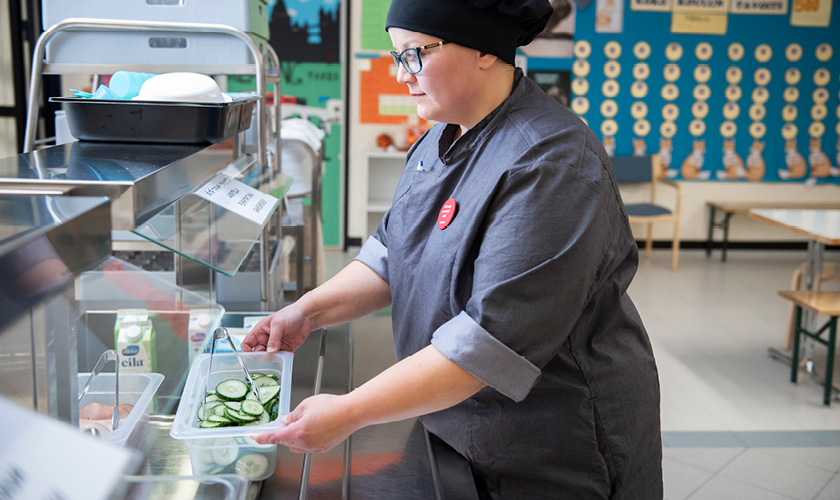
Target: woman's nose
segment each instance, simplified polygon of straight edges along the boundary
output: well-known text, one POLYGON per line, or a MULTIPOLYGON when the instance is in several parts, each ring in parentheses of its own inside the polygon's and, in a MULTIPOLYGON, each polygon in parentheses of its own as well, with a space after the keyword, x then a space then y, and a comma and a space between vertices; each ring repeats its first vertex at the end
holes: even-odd
POLYGON ((408 72, 405 68, 403 64, 399 64, 397 67, 397 71, 396 80, 398 83, 405 84, 410 82, 415 79, 415 75, 408 72))

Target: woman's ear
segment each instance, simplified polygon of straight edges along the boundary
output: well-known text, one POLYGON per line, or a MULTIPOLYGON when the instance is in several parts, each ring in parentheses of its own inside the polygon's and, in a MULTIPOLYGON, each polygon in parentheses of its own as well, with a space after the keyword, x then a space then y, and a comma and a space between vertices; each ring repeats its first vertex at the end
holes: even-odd
POLYGON ((487 69, 493 66, 499 58, 495 55, 488 52, 478 52, 478 63, 480 69, 487 69))

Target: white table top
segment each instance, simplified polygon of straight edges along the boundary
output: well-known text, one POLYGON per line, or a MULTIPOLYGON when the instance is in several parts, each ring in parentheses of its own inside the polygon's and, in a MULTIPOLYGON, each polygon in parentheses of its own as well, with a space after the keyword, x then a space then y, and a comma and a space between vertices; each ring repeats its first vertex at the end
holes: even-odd
POLYGON ((755 209, 750 211, 750 215, 756 218, 787 229, 827 245, 840 245, 840 210, 836 209, 828 210, 804 209, 755 209))

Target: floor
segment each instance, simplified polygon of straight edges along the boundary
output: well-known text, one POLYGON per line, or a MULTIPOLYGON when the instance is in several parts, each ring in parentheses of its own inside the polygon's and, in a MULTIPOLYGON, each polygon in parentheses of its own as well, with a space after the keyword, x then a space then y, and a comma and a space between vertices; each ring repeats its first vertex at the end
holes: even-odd
MULTIPOLYGON (((681 251, 679 271, 669 271, 670 251, 657 249, 650 260, 643 259, 629 292, 647 326, 657 360, 662 391, 662 414, 665 496, 666 500, 840 500, 840 398, 828 409, 822 404, 822 387, 802 371, 798 385, 789 383, 789 365, 768 356, 768 347, 783 348, 789 312, 788 304, 778 297, 775 291, 789 288, 792 271, 804 260, 804 251, 730 251, 724 264, 717 254, 708 259, 702 250, 681 251)), ((388 314, 379 313, 355 322, 355 386, 381 371, 391 336, 388 314)), ((346 254, 327 252, 327 275, 354 255, 353 249, 346 254)), ((824 348, 815 349, 816 368, 821 372, 824 366, 824 348)), ((837 252, 828 252, 827 259, 838 260, 837 252)))

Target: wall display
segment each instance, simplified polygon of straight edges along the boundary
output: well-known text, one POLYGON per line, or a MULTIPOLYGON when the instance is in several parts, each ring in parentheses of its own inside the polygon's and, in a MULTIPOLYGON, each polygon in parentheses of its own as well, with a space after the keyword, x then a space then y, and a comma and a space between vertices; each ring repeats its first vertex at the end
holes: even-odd
POLYGON ((672 9, 671 0, 630 0, 630 10, 658 12, 668 12, 672 9))
MULTIPOLYGON (((814 178, 823 178, 840 175, 837 166, 833 166, 828 156, 823 150, 822 139, 826 129, 823 122, 828 114, 827 102, 829 97, 829 92, 826 87, 829 83, 831 78, 830 73, 824 66, 816 70, 814 74, 814 83, 816 87, 812 94, 811 118, 813 121, 808 128, 809 141, 808 160, 810 176, 814 178)), ((815 50, 815 58, 821 63, 828 63, 833 55, 833 49, 827 42, 817 46, 815 50)))
POLYGON ((730 12, 734 14, 778 15, 783 15, 788 13, 788 0, 731 0, 730 12))
POLYGON ((832 8, 833 0, 793 0, 790 22, 792 26, 811 27, 829 27, 832 16, 832 8))
MULTIPOLYGON (((726 3, 729 15, 739 28, 723 37, 671 33, 667 21, 672 12, 650 10, 651 2, 628 2, 623 34, 598 34, 594 28, 596 13, 592 8, 578 10, 578 37, 586 40, 591 50, 586 56, 586 91, 603 90, 594 98, 587 93, 589 126, 603 139, 602 122, 613 121, 606 129, 618 131, 606 141, 616 156, 659 152, 671 178, 734 182, 840 182, 835 169, 829 169, 827 176, 814 177, 811 164, 822 165, 826 156, 834 167, 840 154, 837 116, 840 111, 840 58, 836 55, 840 42, 832 35, 840 22, 840 15, 832 11, 829 29, 791 28, 789 16, 778 14, 786 9, 771 0, 752 2, 750 7, 736 6, 734 0, 726 3), (603 49, 610 42, 617 42, 623 49, 620 56, 610 58, 603 49), (616 104, 603 109, 618 110, 613 116, 606 116, 600 106, 607 98, 616 104), (804 169, 800 169, 799 155, 804 159, 804 169), (758 8, 768 11, 768 15, 759 15, 758 8), (737 12, 755 7, 749 14, 737 12)), ((576 59, 560 64, 573 69, 576 59)))
MULTIPOLYGON (((340 60, 342 0, 267 0, 270 42, 280 61, 281 89, 284 95, 293 97, 313 116, 326 117, 328 113, 328 103, 340 102, 342 95, 342 66, 340 60)), ((321 200, 323 241, 325 246, 337 246, 341 244, 341 189, 342 166, 341 141, 342 134, 341 125, 332 122, 324 127, 331 131, 324 138, 324 167, 321 200)), ((228 76, 228 91, 253 91, 256 85, 254 76, 228 76)), ((274 91, 270 84, 267 90, 274 91)))
POLYGON ((602 141, 609 156, 614 156, 615 148, 615 136, 618 131, 618 124, 615 118, 618 113, 619 107, 614 98, 619 95, 620 90, 620 86, 616 79, 621 73, 621 65, 616 61, 622 55, 622 47, 617 41, 609 41, 604 46, 604 55, 608 60, 604 65, 603 74, 606 78, 602 86, 602 93, 605 98, 600 106, 601 116, 605 119, 601 124, 602 141))
POLYGON ((597 12, 595 22, 595 31, 599 33, 620 33, 623 31, 624 17, 624 0, 597 0, 596 6, 597 12))

